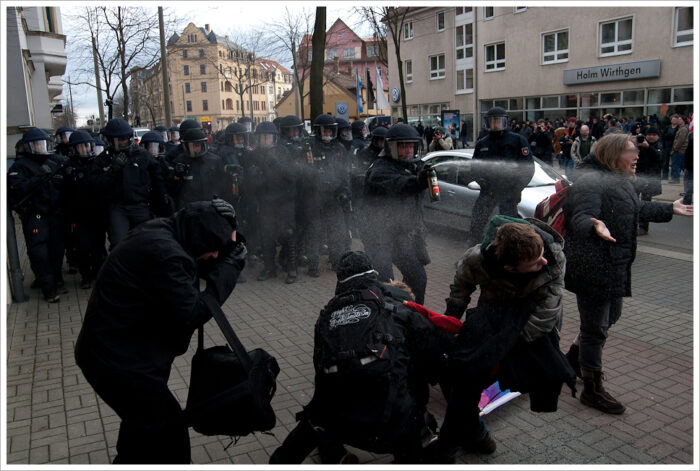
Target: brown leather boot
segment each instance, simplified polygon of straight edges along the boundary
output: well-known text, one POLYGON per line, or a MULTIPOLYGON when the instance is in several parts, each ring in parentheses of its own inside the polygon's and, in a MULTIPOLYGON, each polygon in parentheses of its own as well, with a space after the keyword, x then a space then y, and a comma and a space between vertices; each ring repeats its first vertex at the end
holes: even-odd
POLYGON ((603 375, 602 371, 594 372, 583 370, 581 371, 584 384, 584 389, 580 396, 580 400, 582 404, 595 408, 605 413, 614 414, 622 414, 627 408, 606 392, 602 384, 603 379, 603 375))

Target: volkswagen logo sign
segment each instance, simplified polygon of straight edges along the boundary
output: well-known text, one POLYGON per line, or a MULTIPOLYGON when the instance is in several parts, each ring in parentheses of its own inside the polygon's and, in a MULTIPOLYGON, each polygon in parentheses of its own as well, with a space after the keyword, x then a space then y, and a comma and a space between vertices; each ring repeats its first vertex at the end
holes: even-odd
POLYGON ((398 88, 394 87, 391 91, 391 96, 392 100, 394 103, 398 103, 400 100, 400 92, 398 88))
POLYGON ((338 103, 336 107, 336 111, 338 113, 336 114, 343 115, 347 114, 348 110, 348 108, 346 104, 344 103, 338 103))

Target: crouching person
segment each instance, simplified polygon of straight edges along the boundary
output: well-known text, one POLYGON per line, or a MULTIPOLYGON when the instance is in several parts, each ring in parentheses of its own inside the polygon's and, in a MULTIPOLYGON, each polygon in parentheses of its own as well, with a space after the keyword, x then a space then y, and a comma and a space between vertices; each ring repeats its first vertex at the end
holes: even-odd
POLYGON ((241 241, 236 242, 236 221, 233 207, 222 200, 190 203, 170 217, 156 219, 143 223, 128 233, 109 255, 100 272, 88 303, 84 320, 75 348, 76 362, 95 391, 121 418, 115 463, 142 464, 190 463, 190 444, 187 424, 178 401, 167 386, 173 360, 187 351, 193 331, 213 317, 201 295, 210 294, 222 305, 228 298, 244 265, 246 249, 241 241), (206 279, 206 291, 199 293, 199 279, 206 279))
POLYGON ((403 306, 401 291, 379 282, 368 258, 363 252, 347 252, 339 259, 335 295, 323 309, 316 323, 314 345, 315 391, 311 401, 298 416, 301 421, 269 459, 272 464, 300 463, 318 446, 322 461, 329 463, 348 462, 343 443, 375 453, 392 453, 397 463, 420 463, 423 458, 423 448, 432 436, 426 424, 430 421, 426 406, 428 399, 428 384, 436 382, 444 360, 443 353, 452 342, 451 336, 437 329, 418 313, 403 306))
POLYGON ((496 215, 491 220, 482 244, 469 248, 459 263, 447 302, 446 315, 461 318, 470 301, 471 296, 478 286, 481 292, 476 308, 469 310, 450 357, 447 375, 441 385, 448 402, 445 419, 441 428, 439 443, 443 458, 453 459, 461 447, 462 451, 489 454, 496 450, 496 444, 479 414, 479 402, 482 390, 498 379, 502 387, 530 394, 531 409, 538 412, 555 411, 562 384, 567 383, 574 390, 576 376, 558 347, 562 318, 562 299, 565 262, 562 237, 549 226, 535 219, 525 220, 496 215))

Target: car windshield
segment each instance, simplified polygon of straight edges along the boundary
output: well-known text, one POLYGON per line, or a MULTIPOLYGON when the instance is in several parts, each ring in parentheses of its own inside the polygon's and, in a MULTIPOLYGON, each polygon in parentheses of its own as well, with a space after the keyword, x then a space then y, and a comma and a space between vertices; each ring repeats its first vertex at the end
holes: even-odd
POLYGON ((149 129, 136 129, 135 132, 136 136, 140 138, 141 137, 146 133, 149 132, 149 129))

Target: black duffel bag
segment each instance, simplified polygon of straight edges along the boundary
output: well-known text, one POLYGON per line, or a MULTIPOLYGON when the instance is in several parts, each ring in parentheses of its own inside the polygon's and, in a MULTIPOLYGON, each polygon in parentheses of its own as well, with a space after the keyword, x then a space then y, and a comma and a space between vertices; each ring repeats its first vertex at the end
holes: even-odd
POLYGON ((276 390, 276 379, 280 370, 276 359, 263 349, 255 349, 247 353, 226 319, 217 302, 207 294, 203 294, 204 301, 210 309, 230 346, 203 347, 203 327, 198 328, 198 347, 192 361, 190 383, 185 412, 188 423, 196 431, 204 435, 221 435, 244 436, 252 432, 270 430, 275 426, 276 418, 270 403, 276 390))

